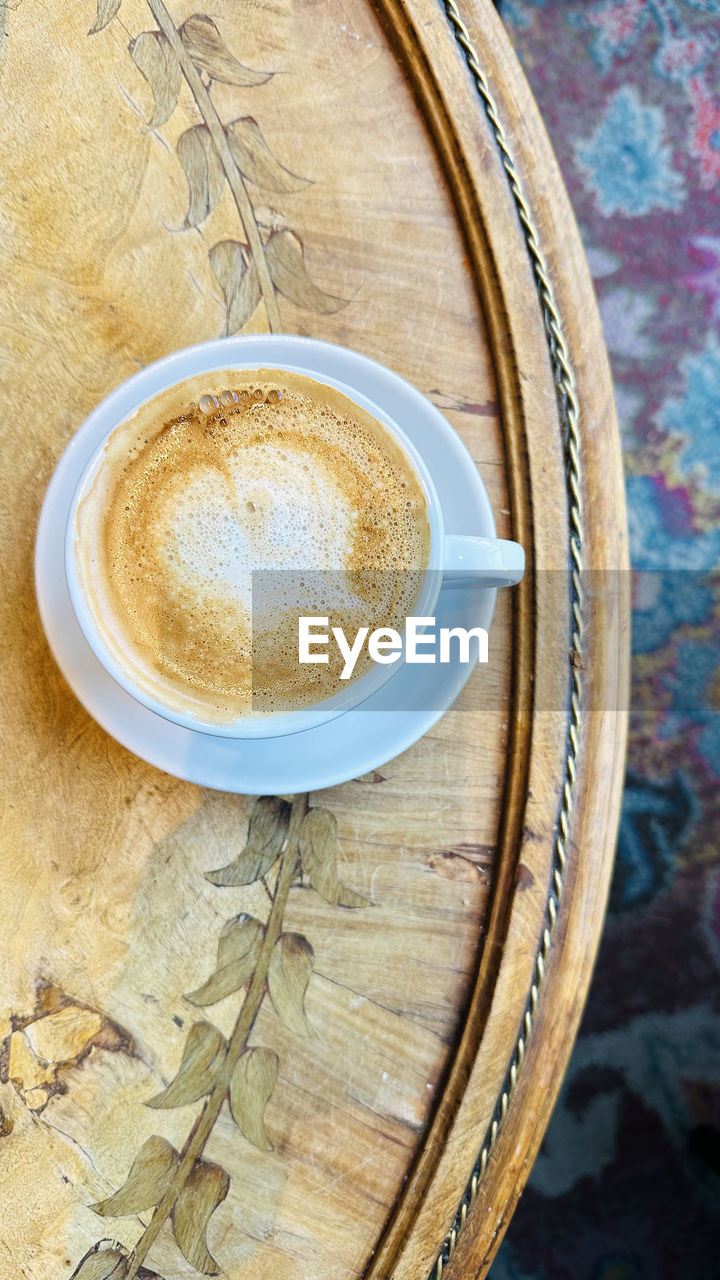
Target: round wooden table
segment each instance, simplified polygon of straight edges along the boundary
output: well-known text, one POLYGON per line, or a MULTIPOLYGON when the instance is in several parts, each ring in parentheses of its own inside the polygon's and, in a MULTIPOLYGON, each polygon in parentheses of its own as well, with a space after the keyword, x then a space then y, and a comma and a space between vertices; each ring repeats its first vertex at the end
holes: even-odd
POLYGON ((4 445, 2 556, 5 574, 2 1026, 0 1030, 1 1280, 98 1280, 216 1274, 265 1280, 451 1280, 485 1276, 546 1128, 582 1011, 603 919, 622 785, 628 669, 627 557, 620 452, 608 368, 593 292, 567 197, 536 106, 489 0, 344 0, 344 4, 216 0, 207 15, 187 0, 85 0, 51 6, 20 0, 3 8, 0 71, 10 127, 0 142, 4 445), (500 599, 491 634, 492 659, 430 733, 401 757, 340 788, 296 799, 288 832, 286 805, 203 790, 157 771, 107 737, 74 698, 50 656, 33 599, 32 550, 41 497, 64 446, 95 403, 139 367, 172 350, 226 332, 267 330, 310 334, 354 347, 399 371, 440 407, 471 450, 489 491, 500 534, 523 542, 529 567, 522 585, 500 599), (337 835, 339 875, 350 896, 300 883, 293 865, 305 808, 337 835), (264 884, 215 883, 203 874, 241 859, 264 819, 287 845, 264 884), (246 976, 198 997, 212 973, 242 962, 245 915, 284 933, 284 952, 258 951, 246 976), (241 1049, 232 1111, 222 1100, 229 1042, 241 1049))

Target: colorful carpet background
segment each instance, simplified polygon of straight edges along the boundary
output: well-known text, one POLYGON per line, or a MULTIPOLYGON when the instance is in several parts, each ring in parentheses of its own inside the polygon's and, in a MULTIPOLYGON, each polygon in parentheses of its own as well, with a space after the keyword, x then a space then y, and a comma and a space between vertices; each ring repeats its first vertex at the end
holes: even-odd
POLYGON ((610 909, 589 1003, 563 1091, 526 1191, 490 1275, 492 1280, 720 1280, 720 590, 720 106, 720 0, 504 0, 501 14, 533 88, 565 176, 595 282, 613 370, 625 461, 634 586, 633 697, 626 790, 610 909))

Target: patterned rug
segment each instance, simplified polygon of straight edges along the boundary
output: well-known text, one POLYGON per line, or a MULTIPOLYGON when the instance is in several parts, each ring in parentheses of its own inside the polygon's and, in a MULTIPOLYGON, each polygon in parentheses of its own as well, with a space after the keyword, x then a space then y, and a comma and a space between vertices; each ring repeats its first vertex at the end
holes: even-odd
POLYGON ((720 0, 504 0, 502 15, 538 101, 565 176, 594 277, 613 370, 625 458, 632 558, 635 566, 633 692, 628 774, 610 910, 587 1011, 566 1082, 537 1164, 491 1273, 491 1280, 714 1280, 720 1277, 720 597, 718 570, 720 559, 720 0))

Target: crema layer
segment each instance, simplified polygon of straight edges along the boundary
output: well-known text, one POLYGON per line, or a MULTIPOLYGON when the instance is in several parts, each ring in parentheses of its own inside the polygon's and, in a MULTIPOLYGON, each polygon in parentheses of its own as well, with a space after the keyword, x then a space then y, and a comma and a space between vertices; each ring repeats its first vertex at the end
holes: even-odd
MULTIPOLYGON (((298 663, 298 615, 324 615, 352 636, 359 626, 402 626, 417 599, 429 552, 429 527, 423 490, 409 458, 381 423, 333 389, 305 377, 272 370, 224 372, 190 380, 152 399, 112 433, 93 481, 77 510, 76 559, 83 589, 101 637, 131 680, 166 706, 215 722, 293 710, 331 696, 339 687, 340 659, 310 666, 298 663)), ((356 676, 368 668, 360 661, 356 676)))

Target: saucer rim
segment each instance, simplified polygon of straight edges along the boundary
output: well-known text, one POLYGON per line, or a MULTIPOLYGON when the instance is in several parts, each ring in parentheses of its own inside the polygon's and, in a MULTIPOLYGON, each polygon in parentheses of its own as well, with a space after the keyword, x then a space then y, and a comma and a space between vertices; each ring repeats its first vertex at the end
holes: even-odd
MULTIPOLYGON (((94 409, 70 440, 54 470, 42 505, 35 544, 35 584, 40 616, 52 654, 70 688, 89 714, 120 744, 147 763, 185 781, 212 789, 249 795, 314 791, 340 785, 381 767, 412 746, 441 719, 470 679, 476 664, 462 670, 454 665, 443 673, 448 689, 439 707, 380 710, 362 704, 316 726, 283 735, 260 738, 222 738, 171 722, 138 702, 112 678, 93 653, 74 614, 64 571, 64 537, 58 555, 55 528, 60 519, 64 530, 79 478, 107 428, 103 426, 108 408, 128 396, 128 384, 145 385, 144 374, 155 373, 188 353, 209 354, 209 348, 222 357, 217 367, 231 367, 233 352, 248 352, 252 363, 268 363, 268 357, 257 358, 256 351, 276 349, 289 341, 314 357, 307 376, 345 378, 344 370, 326 366, 348 358, 371 376, 378 370, 391 389, 413 402, 424 417, 433 419, 445 440, 441 465, 447 465, 447 442, 456 446, 450 452, 463 461, 462 479, 472 502, 479 536, 495 536, 494 521, 484 482, 466 446, 438 408, 402 376, 352 349, 299 335, 241 335, 200 344, 154 362, 115 389, 94 409), (291 743, 293 756, 302 755, 303 742, 327 738, 328 754, 346 760, 345 766, 328 770, 327 762, 298 776, 288 760, 272 761, 272 753, 291 743), (228 778, 227 771, 242 774, 243 757, 257 756, 259 746, 268 757, 262 777, 228 778), (372 716, 372 734, 342 733, 357 722, 357 716, 372 716), (225 755, 225 774, 220 781, 214 776, 212 756, 225 755), (71 633, 74 625, 77 635, 62 634, 62 613, 68 614, 71 633), (332 750, 333 739, 347 738, 339 753, 332 750), (51 574, 53 558, 61 560, 60 574, 51 574), (351 768, 347 763, 349 748, 352 752, 351 768)), ((496 590, 483 589, 472 622, 489 628, 494 610, 496 590)), ((443 521, 449 533, 454 522, 436 482, 443 521)), ((458 589, 442 589, 434 611, 439 617, 449 590, 457 601, 458 589)), ((419 452, 411 426, 401 426, 419 452)), ((425 463, 434 480, 432 458, 425 463)))

